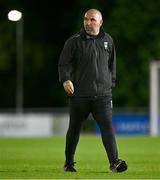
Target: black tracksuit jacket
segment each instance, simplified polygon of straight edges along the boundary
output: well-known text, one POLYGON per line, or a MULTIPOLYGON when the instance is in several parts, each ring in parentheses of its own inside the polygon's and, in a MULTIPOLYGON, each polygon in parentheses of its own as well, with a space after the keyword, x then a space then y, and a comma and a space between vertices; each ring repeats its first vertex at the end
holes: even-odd
POLYGON ((110 35, 105 32, 101 29, 99 34, 96 36, 91 36, 85 33, 83 28, 81 31, 72 36, 65 42, 64 47, 60 55, 58 67, 59 75, 59 82, 63 82, 67 80, 72 80, 74 87, 74 93, 70 96, 80 96, 84 97, 97 96, 102 96, 111 95, 111 89, 115 86, 116 76, 116 55, 113 40, 110 35))

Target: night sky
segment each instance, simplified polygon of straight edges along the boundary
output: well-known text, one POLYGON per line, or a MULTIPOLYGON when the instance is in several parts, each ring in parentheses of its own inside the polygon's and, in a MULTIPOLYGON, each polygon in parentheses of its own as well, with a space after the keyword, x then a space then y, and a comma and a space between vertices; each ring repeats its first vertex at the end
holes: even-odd
MULTIPOLYGON (((24 45, 24 83, 24 107, 49 107, 65 105, 63 104, 64 98, 60 95, 61 98, 58 97, 59 93, 65 95, 63 91, 62 85, 58 82, 58 62, 59 56, 64 44, 65 40, 71 35, 75 33, 78 22, 76 22, 79 15, 80 9, 77 8, 76 1, 61 1, 57 2, 53 1, 21 1, 6 0, 0 3, 0 13, 1 11, 0 21, 9 24, 13 24, 8 27, 12 27, 15 31, 15 27, 13 22, 9 22, 7 18, 8 11, 15 9, 20 11, 23 13, 24 45), (41 47, 42 52, 36 52, 44 59, 36 60, 35 57, 35 50, 33 49, 34 45, 41 47), (37 70, 35 66, 36 61, 43 61, 43 69, 37 70), (28 57, 26 54, 26 51, 32 54, 28 57), (30 43, 31 47, 27 44, 30 43)), ((15 106, 15 91, 16 89, 12 87, 12 92, 6 95, 7 99, 5 105, 3 102, 2 106, 11 106, 15 106)), ((8 78, 11 79, 16 72, 15 71, 16 63, 11 72, 7 76, 13 76, 8 78)), ((12 84, 16 84, 15 79, 8 81, 12 81, 12 84)), ((15 36, 13 36, 13 43, 15 40, 15 36)), ((12 46, 14 49, 16 48, 12 46)))
POLYGON ((78 15, 78 10, 76 7, 76 1, 52 1, 34 1, 29 0, 25 1, 9 1, 5 0, 4 2, 0 2, 1 19, 7 19, 7 15, 10 10, 12 9, 16 9, 23 12, 25 37, 37 40, 38 41, 43 41, 49 43, 56 43, 61 44, 60 41, 64 41, 65 38, 70 34, 71 34, 70 30, 74 26, 75 20, 78 15))

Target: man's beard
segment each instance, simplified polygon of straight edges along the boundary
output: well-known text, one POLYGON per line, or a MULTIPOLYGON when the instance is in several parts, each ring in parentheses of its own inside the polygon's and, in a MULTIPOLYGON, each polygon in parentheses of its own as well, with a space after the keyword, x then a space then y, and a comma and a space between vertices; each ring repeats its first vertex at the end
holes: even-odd
POLYGON ((86 33, 90 35, 97 35, 97 33, 95 31, 91 30, 86 30, 86 33))

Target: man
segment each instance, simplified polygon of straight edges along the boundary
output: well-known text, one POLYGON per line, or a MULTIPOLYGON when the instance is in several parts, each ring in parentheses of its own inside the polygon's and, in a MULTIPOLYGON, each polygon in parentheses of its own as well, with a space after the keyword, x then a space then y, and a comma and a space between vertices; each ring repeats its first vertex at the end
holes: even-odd
POLYGON ((67 93, 69 97, 70 116, 69 127, 66 136, 65 156, 66 158, 64 166, 64 171, 76 172, 74 165, 74 156, 76 148, 79 138, 82 123, 88 116, 91 113, 98 124, 101 132, 102 139, 108 158, 110 165, 110 170, 113 172, 121 172, 127 170, 127 165, 124 160, 118 159, 118 154, 116 142, 114 134, 112 127, 112 89, 115 85, 116 75, 116 58, 113 40, 110 35, 109 35, 103 31, 102 26, 103 21, 101 12, 96 9, 89 9, 84 16, 84 26, 81 31, 72 36, 66 41, 63 49, 60 56, 58 68, 59 70, 59 80, 63 83, 64 89, 67 93))

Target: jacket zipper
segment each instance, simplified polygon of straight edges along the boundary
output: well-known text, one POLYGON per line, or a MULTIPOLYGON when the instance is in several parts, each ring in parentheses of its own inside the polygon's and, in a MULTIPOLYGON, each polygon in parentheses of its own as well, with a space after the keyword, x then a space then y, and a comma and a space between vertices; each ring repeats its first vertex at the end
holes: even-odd
POLYGON ((96 45, 95 43, 96 41, 94 38, 93 42, 94 40, 94 44, 95 56, 95 63, 96 77, 96 85, 95 83, 96 87, 96 97, 98 93, 98 88, 97 84, 98 80, 98 66, 97 59, 98 55, 96 45))

